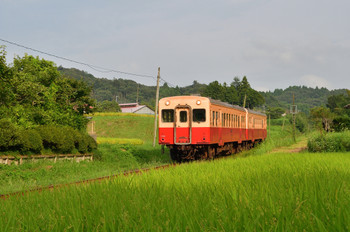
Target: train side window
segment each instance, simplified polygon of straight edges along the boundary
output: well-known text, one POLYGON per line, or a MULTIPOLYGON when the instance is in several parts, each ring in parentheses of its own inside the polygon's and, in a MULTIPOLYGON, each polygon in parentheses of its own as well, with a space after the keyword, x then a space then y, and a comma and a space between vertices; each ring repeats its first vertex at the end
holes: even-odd
POLYGON ((187 122, 187 111, 180 111, 180 122, 187 122))
POLYGON ((162 112, 162 122, 174 122, 174 110, 170 109, 163 109, 162 112))
POLYGON ((213 111, 211 111, 211 126, 214 126, 215 114, 215 112, 213 111))
POLYGON ((240 128, 240 115, 238 115, 238 128, 240 128))
POLYGON ((205 122, 206 120, 206 113, 205 109, 193 109, 193 122, 205 122))
POLYGON ((219 114, 220 113, 216 112, 216 125, 214 126, 218 126, 219 114))
POLYGON ((222 123, 221 121, 221 127, 225 126, 224 125, 224 113, 221 113, 221 119, 222 123))

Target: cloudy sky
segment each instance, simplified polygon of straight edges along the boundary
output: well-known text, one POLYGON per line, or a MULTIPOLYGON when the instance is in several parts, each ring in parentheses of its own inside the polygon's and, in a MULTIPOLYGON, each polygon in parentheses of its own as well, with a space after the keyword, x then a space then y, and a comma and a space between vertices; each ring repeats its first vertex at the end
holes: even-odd
MULTIPOLYGON (((324 87, 329 89, 350 88, 350 0, 344 0, 200 0, 175 0, 171 1, 151 0, 144 1, 92 0, 0 0, 0 38, 55 55, 101 67, 127 72, 157 76, 157 67, 161 67, 161 77, 173 85, 185 86, 192 84, 194 80, 207 84, 215 80, 230 84, 234 77, 246 76, 252 87, 258 90, 273 90, 277 88, 285 88, 291 85, 300 85, 324 87)), ((147 85, 155 85, 155 79, 115 73, 102 73, 85 66, 41 54, 0 41, 0 45, 7 45, 7 60, 10 64, 16 55, 22 56, 26 53, 54 61, 59 66, 72 67, 87 71, 98 77, 131 79, 147 85)))

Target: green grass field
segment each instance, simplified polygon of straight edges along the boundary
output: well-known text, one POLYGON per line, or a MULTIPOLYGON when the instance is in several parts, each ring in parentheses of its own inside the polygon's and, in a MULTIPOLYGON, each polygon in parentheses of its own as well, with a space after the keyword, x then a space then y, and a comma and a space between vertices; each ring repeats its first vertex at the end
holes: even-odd
POLYGON ((164 170, 156 170, 139 175, 135 175, 81 186, 72 186, 39 193, 32 193, 17 198, 13 197, 2 202, 0 224, 3 231, 180 231, 350 231, 350 153, 299 153, 295 154, 275 153, 266 155, 257 155, 244 158, 231 158, 205 162, 190 163, 164 170))

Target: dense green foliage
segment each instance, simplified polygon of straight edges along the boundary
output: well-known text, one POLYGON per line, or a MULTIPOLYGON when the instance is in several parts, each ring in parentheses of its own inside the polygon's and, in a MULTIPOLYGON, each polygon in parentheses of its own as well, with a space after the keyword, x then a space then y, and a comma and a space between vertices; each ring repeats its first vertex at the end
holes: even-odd
POLYGON ((331 153, 321 154, 311 154, 307 153, 297 154, 276 153, 262 156, 254 156, 238 159, 225 159, 208 162, 191 163, 162 170, 156 170, 139 175, 123 176, 115 179, 83 185, 74 185, 50 191, 36 192, 19 197, 12 197, 2 202, 0 224, 4 231, 67 231, 71 230, 82 231, 305 231, 350 231, 350 199, 348 195, 350 183, 350 158, 348 154, 331 153))
POLYGON ((350 130, 350 108, 348 107, 350 102, 350 90, 346 90, 346 94, 333 95, 328 97, 326 108, 325 106, 315 107, 311 109, 311 113, 310 115, 315 124, 317 129, 323 130, 327 132, 330 131, 334 131, 338 132, 346 130, 350 130))
POLYGON ((21 58, 19 57, 14 58, 13 65, 9 66, 6 64, 4 48, 0 48, 0 107, 0 119, 7 118, 17 125, 23 128, 33 128, 39 125, 46 125, 50 124, 59 125, 67 125, 83 131, 87 122, 82 113, 90 111, 90 106, 94 104, 93 100, 89 97, 90 91, 88 86, 83 82, 71 79, 63 78, 58 71, 57 68, 53 62, 27 55, 21 58))
POLYGON ((54 152, 55 153, 73 153, 77 152, 84 153, 91 152, 98 147, 97 146, 96 142, 87 134, 67 126, 65 127, 53 125, 43 125, 30 129, 24 129, 15 125, 7 119, 0 119, 0 154, 6 154, 16 152, 23 154, 38 154, 54 152))
POLYGON ((289 109, 292 104, 293 93, 295 97, 295 103, 298 108, 298 110, 308 114, 311 108, 318 106, 327 105, 327 98, 333 95, 342 94, 346 92, 345 89, 331 90, 324 88, 317 88, 319 87, 314 88, 303 86, 291 86, 285 89, 275 89, 272 93, 271 91, 267 92, 260 92, 265 99, 267 107, 281 107, 285 109, 289 109))
MULTIPOLYGON (((94 98, 99 102, 106 100, 111 101, 115 101, 117 96, 119 103, 125 103, 136 102, 136 98, 140 104, 149 106, 152 109, 155 105, 156 86, 147 86, 140 84, 136 83, 135 81, 118 78, 111 80, 104 78, 97 78, 87 72, 78 70, 73 68, 67 69, 59 66, 58 70, 66 77, 77 80, 85 81, 93 89, 92 96, 94 98)), ((170 96, 182 95, 199 94, 201 89, 207 85, 199 83, 195 80, 191 86, 183 87, 170 87, 166 82, 160 88, 160 98, 170 96)))
POLYGON ((328 99, 327 106, 332 113, 333 113, 332 122, 331 126, 333 130, 339 132, 345 130, 350 130, 350 108, 345 106, 349 106, 350 102, 350 90, 347 90, 346 94, 334 95, 329 97, 328 99))
POLYGON ((342 132, 338 132, 322 134, 316 134, 309 138, 308 143, 308 150, 311 152, 349 152, 350 150, 350 131, 344 131, 342 132))
POLYGON ((229 86, 225 83, 222 85, 216 81, 210 83, 201 93, 201 95, 209 97, 236 105, 245 106, 243 107, 252 108, 263 105, 265 102, 265 100, 261 94, 250 87, 250 85, 246 77, 244 76, 241 81, 238 77, 235 77, 233 81, 229 86))
POLYGON ((111 101, 105 100, 101 102, 97 102, 95 112, 121 112, 121 110, 119 104, 115 101, 111 101))

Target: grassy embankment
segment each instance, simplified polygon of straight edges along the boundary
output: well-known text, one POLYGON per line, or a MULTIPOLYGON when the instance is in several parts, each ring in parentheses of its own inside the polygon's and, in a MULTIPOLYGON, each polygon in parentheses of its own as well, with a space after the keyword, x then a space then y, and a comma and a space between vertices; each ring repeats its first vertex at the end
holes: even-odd
MULTIPOLYGON (((12 166, 0 165, 0 194, 29 189, 35 187, 52 185, 77 181, 115 174, 123 171, 132 169, 156 166, 170 162, 168 153, 162 154, 160 146, 152 147, 154 118, 149 116, 128 115, 114 114, 101 114, 94 116, 95 126, 95 130, 99 139, 103 139, 113 144, 104 143, 100 143, 98 153, 94 155, 99 159, 92 162, 86 162, 76 163, 69 161, 63 161, 55 163, 44 161, 36 163, 27 163, 20 166, 12 166), (144 143, 141 145, 133 145, 141 142, 144 143), (130 144, 117 144, 126 142, 130 144)), ((271 150, 276 147, 289 145, 293 143, 290 134, 290 129, 288 124, 282 132, 280 125, 271 126, 271 138, 255 149, 251 151, 243 153, 237 156, 245 156, 253 154, 263 154, 271 150)), ((91 127, 87 129, 91 132, 91 127)))

